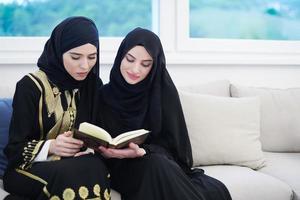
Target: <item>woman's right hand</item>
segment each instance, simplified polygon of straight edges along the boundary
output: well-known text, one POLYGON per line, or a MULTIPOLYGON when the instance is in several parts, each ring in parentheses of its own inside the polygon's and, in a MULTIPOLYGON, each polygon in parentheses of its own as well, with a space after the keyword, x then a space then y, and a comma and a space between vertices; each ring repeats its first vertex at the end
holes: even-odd
POLYGON ((67 131, 69 132, 64 132, 64 133, 57 136, 57 138, 51 141, 49 149, 49 155, 55 155, 65 157, 69 157, 73 156, 80 151, 80 150, 83 146, 83 142, 80 140, 73 138, 72 135, 73 135, 71 131, 67 131))

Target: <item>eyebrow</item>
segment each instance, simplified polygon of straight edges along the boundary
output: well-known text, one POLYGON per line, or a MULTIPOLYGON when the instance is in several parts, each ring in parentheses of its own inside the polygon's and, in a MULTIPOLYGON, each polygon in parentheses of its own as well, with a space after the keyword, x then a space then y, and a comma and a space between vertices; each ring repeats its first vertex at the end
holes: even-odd
MULTIPOLYGON (((75 52, 69 52, 70 54, 75 55, 80 55, 78 56, 82 55, 83 55, 83 54, 75 52)), ((88 56, 92 55, 96 55, 98 53, 96 52, 93 53, 87 55, 90 55, 88 56)))
MULTIPOLYGON (((126 54, 132 57, 132 58, 136 59, 134 56, 129 53, 126 54)), ((151 61, 152 62, 154 60, 150 59, 147 59, 142 61, 151 61)))

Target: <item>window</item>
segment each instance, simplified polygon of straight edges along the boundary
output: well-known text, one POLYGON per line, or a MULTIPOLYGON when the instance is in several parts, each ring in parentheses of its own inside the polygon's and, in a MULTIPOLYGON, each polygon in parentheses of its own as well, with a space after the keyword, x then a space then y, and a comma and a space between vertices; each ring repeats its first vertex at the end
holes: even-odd
POLYGON ((0 0, 0 64, 35 64, 37 59, 40 55, 45 43, 54 27, 63 19, 70 16, 86 16, 94 20, 99 30, 100 36, 100 50, 101 48, 100 58, 102 64, 112 63, 117 49, 124 35, 137 26, 153 30, 154 32, 158 33, 158 0, 87 0, 83 1, 79 0, 66 0, 62 1, 56 0, 0 0))
MULTIPOLYGON (((66 6, 68 16, 73 10, 76 15, 82 14, 95 19, 100 32, 100 54, 101 64, 112 64, 118 47, 124 35, 134 27, 139 26, 151 29, 159 35, 165 51, 168 64, 222 65, 300 65, 300 38, 299 13, 300 9, 299 0, 237 0, 233 1, 223 0, 110 0, 88 0, 84 1, 74 0, 61 1, 57 0, 0 0, 0 2, 28 2, 23 9, 30 4, 47 2, 51 4, 58 4, 57 12, 49 15, 53 17, 59 16, 53 26, 66 16, 60 14, 59 5, 72 1, 69 5, 75 4, 78 8, 66 6), (254 13, 259 16, 266 16, 260 19, 266 24, 256 29, 262 22, 256 22, 245 20, 247 30, 255 30, 253 34, 245 34, 238 26, 231 30, 224 25, 231 20, 230 16, 227 12, 229 8, 238 14, 242 9, 247 10, 249 14, 254 13), (203 9, 219 9, 214 11, 215 19, 210 16, 211 12, 203 9), (114 2, 113 9, 103 8, 110 2, 114 2), (214 22, 223 19, 221 26, 214 22), (282 26, 274 26, 273 19, 282 26), (264 5, 262 10, 256 5, 264 5), (98 6, 104 6, 100 11, 98 6), (252 11, 255 7, 259 11, 252 11), (284 2, 277 5, 276 2, 284 2), (289 5, 289 7, 281 5, 289 5)), ((35 64, 38 57, 48 37, 26 37, 4 36, 4 33, 0 33, 0 65, 11 64, 35 64)), ((0 26, 3 26, 3 19, 7 20, 0 3, 0 26)), ((241 19, 231 21, 239 26, 245 22, 241 19)), ((52 28, 41 35, 47 35, 52 28)), ((16 18, 22 20, 27 15, 16 18)), ((37 13, 40 8, 35 8, 37 13)))
POLYGON ((217 0, 189 0, 189 25, 190 37, 195 38, 209 38, 232 39, 252 39, 275 40, 300 40, 300 1, 296 0, 266 0, 262 1, 248 0, 237 0, 233 1, 217 0))
POLYGON ((62 1, 56 0, 20 0, 16 1, 12 0, 0 0, 0 10, 2 14, 0 22, 0 36, 49 36, 54 27, 65 18, 69 16, 85 16, 94 20, 98 27, 101 36, 110 37, 120 37, 126 35, 129 31, 138 26, 151 29, 152 23, 152 4, 151 0, 87 0, 83 1, 79 0, 66 0, 62 1))
MULTIPOLYGON (((181 0, 177 2, 176 16, 177 24, 176 32, 177 34, 177 44, 178 52, 181 52, 182 59, 188 60, 188 63, 219 64, 226 64, 261 65, 296 65, 300 64, 300 60, 299 56, 300 52, 300 40, 270 40, 250 38, 244 39, 234 39, 223 35, 222 37, 215 35, 219 34, 218 25, 214 23, 212 19, 208 15, 206 20, 216 29, 212 32, 213 36, 209 38, 209 34, 206 34, 207 37, 200 37, 199 33, 193 32, 193 22, 195 26, 201 26, 196 23, 197 19, 189 19, 195 15, 192 12, 200 13, 192 9, 200 6, 193 3, 209 2, 212 4, 218 2, 223 2, 224 4, 232 2, 239 2, 238 0, 234 1, 218 0, 207 1, 197 0, 181 0)), ((260 2, 262 1, 252 1, 248 0, 246 1, 240 1, 246 5, 252 2, 260 2)), ((287 2, 297 2, 295 1, 286 1, 287 2)), ((201 24, 201 19, 198 23, 201 24)), ((283 27, 281 32, 284 32, 283 27)), ((269 2, 267 0, 262 2, 269 2)))

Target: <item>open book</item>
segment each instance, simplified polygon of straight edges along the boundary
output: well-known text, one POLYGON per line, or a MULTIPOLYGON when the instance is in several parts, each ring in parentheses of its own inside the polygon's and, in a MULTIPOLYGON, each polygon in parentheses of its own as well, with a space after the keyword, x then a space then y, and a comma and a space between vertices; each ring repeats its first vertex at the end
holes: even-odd
POLYGON ((86 122, 82 122, 84 123, 81 123, 78 130, 74 129, 74 137, 83 141, 85 146, 93 149, 97 149, 99 146, 103 146, 107 148, 123 148, 128 146, 130 142, 132 142, 139 145, 142 144, 145 140, 149 132, 148 130, 142 129, 126 132, 121 134, 114 138, 112 138, 110 134, 106 131, 104 129, 92 124, 86 122))

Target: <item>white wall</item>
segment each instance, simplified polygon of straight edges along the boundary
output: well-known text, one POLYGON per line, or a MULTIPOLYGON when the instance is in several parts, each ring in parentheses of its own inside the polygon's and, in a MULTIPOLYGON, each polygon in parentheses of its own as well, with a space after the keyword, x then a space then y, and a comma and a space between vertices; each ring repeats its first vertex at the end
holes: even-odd
POLYGON ((169 71, 174 80, 177 85, 184 85, 208 82, 214 80, 220 80, 225 79, 230 80, 231 83, 235 83, 245 85, 255 86, 272 87, 279 88, 296 87, 300 87, 300 66, 210 66, 188 65, 184 66, 180 65, 169 66, 169 71))
MULTIPOLYGON (((211 65, 184 65, 168 64, 168 70, 177 86, 187 85, 191 84, 204 83, 215 80, 222 80, 227 79, 234 83, 252 86, 259 86, 279 88, 300 87, 300 66, 259 66, 255 65, 251 66, 243 66, 239 65, 233 66, 211 65)), ((5 96, 12 96, 13 94, 16 82, 28 73, 38 69, 33 65, 0 65, 0 87, 1 93, 5 93, 5 96)), ((100 72, 103 82, 107 82, 109 78, 110 65, 101 66, 100 72)))

